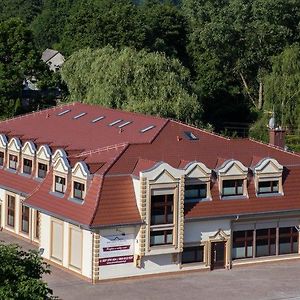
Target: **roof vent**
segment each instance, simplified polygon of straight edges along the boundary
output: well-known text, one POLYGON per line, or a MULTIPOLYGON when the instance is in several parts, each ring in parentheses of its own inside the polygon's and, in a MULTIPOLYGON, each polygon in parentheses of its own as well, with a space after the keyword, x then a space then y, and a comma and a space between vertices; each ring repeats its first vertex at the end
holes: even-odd
POLYGON ((88 113, 82 112, 84 113, 81 113, 73 117, 73 119, 78 119, 83 116, 87 114, 88 113))
POLYGON ((68 109, 66 110, 61 112, 56 115, 61 116, 71 111, 72 110, 68 109))
POLYGON ((190 140, 199 140, 199 138, 198 137, 193 134, 195 133, 184 131, 186 132, 184 132, 186 137, 190 140))
POLYGON ((117 127, 122 128, 132 123, 132 121, 128 121, 124 123, 119 125, 119 126, 117 127))
POLYGON ((142 133, 144 133, 156 127, 154 126, 156 125, 151 125, 139 131, 142 133))
POLYGON ((109 126, 113 126, 123 121, 122 119, 117 119, 119 120, 114 121, 109 124, 109 126))
POLYGON ((100 116, 96 118, 91 121, 93 123, 95 123, 105 118, 105 116, 100 116))

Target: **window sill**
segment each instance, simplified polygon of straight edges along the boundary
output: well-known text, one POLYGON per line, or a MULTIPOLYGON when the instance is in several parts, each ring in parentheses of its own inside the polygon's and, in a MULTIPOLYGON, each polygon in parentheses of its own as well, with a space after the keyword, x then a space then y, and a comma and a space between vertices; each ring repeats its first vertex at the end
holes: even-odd
POLYGON ((68 200, 77 204, 81 204, 81 206, 84 202, 84 199, 75 198, 73 197, 69 197, 68 200))
POLYGON ((277 197, 284 196, 284 193, 276 193, 272 192, 274 193, 265 193, 257 194, 255 195, 259 198, 270 197, 277 197))
POLYGON ((26 177, 27 178, 31 178, 31 174, 24 173, 20 173, 20 175, 26 177))
POLYGON ((59 198, 64 198, 65 194, 63 193, 50 191, 49 194, 55 196, 59 198))
POLYGON ((16 175, 17 171, 17 170, 9 168, 7 168, 7 169, 8 172, 15 173, 16 175))
POLYGON ((199 269, 210 268, 206 266, 205 262, 194 262, 192 263, 181 263, 180 265, 180 269, 185 270, 199 269))
POLYGON ((175 246, 176 245, 170 244, 166 245, 160 245, 154 246, 156 245, 150 246, 150 249, 148 250, 146 255, 150 256, 151 255, 162 255, 167 254, 180 253, 179 248, 176 249, 175 246))
POLYGON ((234 195, 232 196, 221 196, 221 198, 219 199, 224 200, 238 200, 249 199, 249 197, 245 195, 234 195))

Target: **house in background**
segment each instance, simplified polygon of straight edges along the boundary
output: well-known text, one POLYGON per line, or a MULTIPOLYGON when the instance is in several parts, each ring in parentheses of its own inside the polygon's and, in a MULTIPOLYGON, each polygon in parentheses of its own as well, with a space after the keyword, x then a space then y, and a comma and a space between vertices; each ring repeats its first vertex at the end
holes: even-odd
POLYGON ((49 49, 48 48, 42 53, 42 57, 41 59, 48 65, 50 70, 55 72, 59 71, 63 64, 65 60, 64 56, 59 52, 57 50, 49 49))
POLYGON ((283 150, 284 131, 272 128, 269 139, 275 144, 265 144, 249 139, 230 139, 187 125, 171 120, 78 103, 73 103, 0 122, 0 220, 3 230, 37 243, 44 250, 42 255, 45 259, 77 273, 95 282, 99 280, 159 273, 221 268, 229 268, 239 265, 276 260, 299 259, 300 191, 300 155, 283 150))

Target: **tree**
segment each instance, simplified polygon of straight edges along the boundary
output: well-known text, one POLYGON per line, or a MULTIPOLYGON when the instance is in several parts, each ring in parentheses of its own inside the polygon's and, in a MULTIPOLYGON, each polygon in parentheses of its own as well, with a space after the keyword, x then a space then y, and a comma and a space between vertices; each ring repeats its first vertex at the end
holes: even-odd
POLYGON ((167 58, 164 54, 154 53, 148 53, 144 50, 138 51, 128 48, 117 50, 108 45, 106 48, 96 50, 86 49, 75 52, 65 63, 62 69, 62 77, 65 81, 69 89, 71 100, 80 100, 87 103, 97 103, 109 107, 179 119, 188 122, 199 123, 202 110, 200 103, 193 91, 191 85, 189 71, 180 64, 179 60, 167 58))
POLYGON ((19 19, 12 18, 0 23, 0 117, 6 117, 14 115, 17 111, 20 105, 21 98, 24 79, 33 77, 34 75, 37 80, 41 78, 45 81, 48 73, 45 66, 41 61, 38 53, 35 48, 33 40, 32 32, 26 28, 25 24, 19 19))
POLYGON ((3 299, 20 300, 24 299, 33 300, 37 300, 54 299, 52 295, 52 290, 48 288, 46 283, 42 281, 42 274, 50 274, 49 265, 43 262, 37 251, 31 250, 27 252, 22 250, 18 245, 8 245, 0 242, 0 258, 1 262, 0 267, 0 298, 3 299))
POLYGON ((198 89, 203 96, 213 96, 221 91, 226 91, 233 95, 238 94, 243 90, 253 108, 260 110, 263 104, 263 84, 262 79, 264 75, 270 68, 270 58, 280 53, 285 46, 292 43, 299 38, 297 32, 300 19, 300 3, 296 0, 211 0, 183 0, 183 9, 190 25, 189 43, 188 48, 191 57, 198 89))
POLYGON ((61 41, 61 48, 66 54, 70 55, 75 51, 86 47, 95 48, 101 48, 109 44, 118 48, 126 46, 141 48, 144 38, 144 34, 138 10, 131 0, 79 0, 73 5, 69 16, 66 21, 61 41))

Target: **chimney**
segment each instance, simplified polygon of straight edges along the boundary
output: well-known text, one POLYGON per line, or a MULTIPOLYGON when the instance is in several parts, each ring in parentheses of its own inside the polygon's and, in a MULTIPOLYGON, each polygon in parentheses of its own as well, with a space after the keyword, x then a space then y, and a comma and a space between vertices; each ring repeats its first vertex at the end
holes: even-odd
POLYGON ((278 128, 274 128, 276 129, 269 128, 269 144, 279 147, 283 149, 285 148, 285 140, 286 130, 280 128, 280 127, 278 128))

